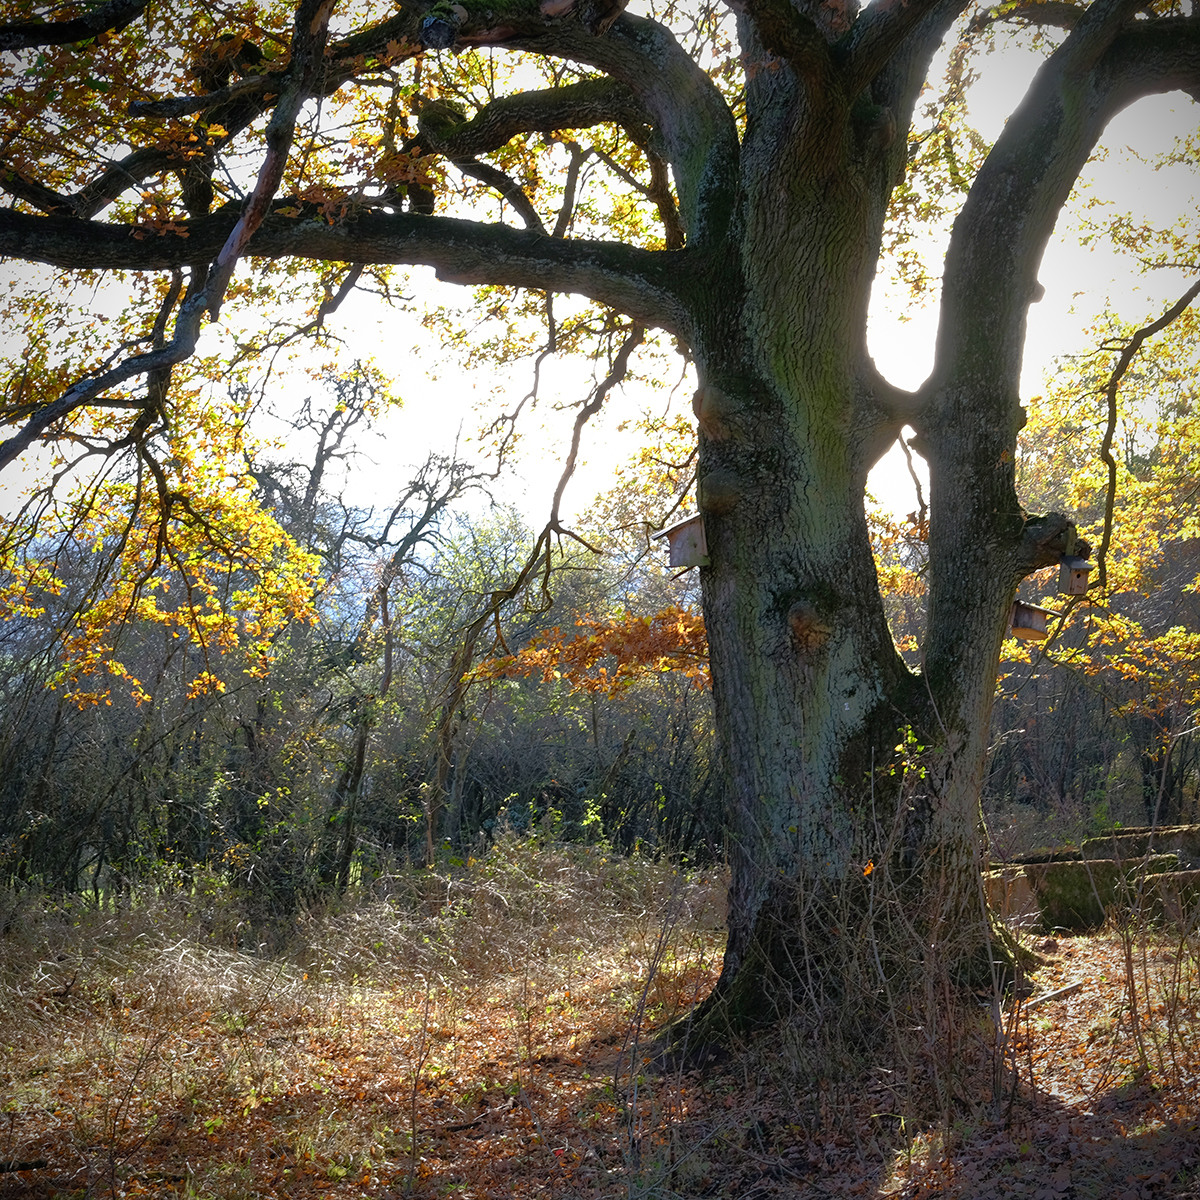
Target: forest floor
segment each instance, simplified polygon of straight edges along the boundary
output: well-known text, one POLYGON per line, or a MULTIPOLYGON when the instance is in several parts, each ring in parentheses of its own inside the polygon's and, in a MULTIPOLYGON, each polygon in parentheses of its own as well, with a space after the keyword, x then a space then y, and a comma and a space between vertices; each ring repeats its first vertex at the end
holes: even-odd
POLYGON ((1025 1001, 960 1021, 953 1064, 937 1061, 939 1049, 888 1064, 864 1062, 837 1082, 803 1083, 786 1042, 769 1034, 697 1071, 657 1067, 654 1029, 685 1014, 717 976, 723 880, 587 851, 514 844, 449 876, 424 875, 387 896, 307 915, 248 948, 245 922, 216 886, 196 888, 189 903, 146 896, 119 912, 0 899, 0 1200, 76 1197, 304 1198, 669 1197, 929 1197, 1133 1200, 1200 1195, 1200 936, 1152 932, 1030 939, 1043 961, 1025 1001), (903 1110, 917 1092, 946 1106, 940 1121, 903 1110))

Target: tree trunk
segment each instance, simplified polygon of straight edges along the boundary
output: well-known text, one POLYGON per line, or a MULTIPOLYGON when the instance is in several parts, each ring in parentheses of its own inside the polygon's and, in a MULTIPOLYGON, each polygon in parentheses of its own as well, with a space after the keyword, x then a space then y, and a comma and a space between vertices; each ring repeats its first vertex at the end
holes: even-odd
MULTIPOLYGON (((999 648, 1018 581, 1063 554, 1075 533, 1065 516, 1027 517, 1014 490, 1021 357, 1041 256, 1072 186, 1110 117, 1141 95, 1200 87, 1200 18, 1150 11, 1138 0, 1091 0, 1083 5, 1010 4, 972 18, 976 31, 1001 18, 1059 22, 1064 30, 972 182, 947 247, 934 371, 911 396, 881 380, 866 352, 867 313, 889 198, 907 166, 907 132, 934 53, 967 8, 966 0, 866 4, 800 0, 738 0, 736 104, 663 23, 624 12, 596 21, 593 5, 506 3, 502 22, 487 4, 401 5, 402 15, 368 23, 332 47, 324 72, 313 69, 325 17, 307 1, 297 8, 293 56, 276 98, 254 93, 253 109, 200 108, 234 139, 271 106, 270 143, 250 208, 168 221, 152 238, 129 220, 94 220, 110 193, 107 169, 71 197, 8 171, 19 205, 0 212, 0 252, 72 270, 160 270, 216 260, 218 268, 184 298, 178 276, 155 328, 174 320, 172 363, 194 344, 201 300, 215 311, 238 256, 433 266, 444 281, 580 294, 680 339, 696 362, 700 461, 698 504, 706 522, 711 565, 701 571, 733 861, 728 955, 710 1012, 747 1024, 802 994, 815 1022, 847 1010, 850 997, 888 995, 905 964, 948 964, 989 943, 979 895, 978 803, 999 648), (604 225, 571 237, 580 158, 573 155, 553 231, 538 208, 555 187, 526 195, 517 181, 487 169, 526 227, 430 215, 425 202, 403 211, 391 180, 378 178, 343 215, 315 220, 309 203, 269 206, 299 105, 352 85, 375 86, 376 58, 433 49, 498 47, 575 64, 551 89, 489 99, 473 118, 421 130, 422 147, 461 165, 535 133, 552 156, 563 132, 604 125, 646 153, 664 241, 604 241, 604 225), (927 618, 920 674, 907 671, 888 637, 862 509, 866 473, 906 424, 931 468, 927 618)), ((535 553, 510 587, 492 592, 450 666, 427 797, 426 857, 433 858, 468 667, 485 626, 539 569, 535 553)), ((78 409, 162 362, 138 353, 21 412, 0 456, 6 462, 78 409)), ((163 168, 138 150, 118 173, 137 189, 163 168)), ((144 408, 112 451, 136 442, 154 409, 144 408)), ((32 164, 58 136, 33 122, 32 164)))
MULTIPOLYGON (((887 960, 912 956, 912 945, 885 947, 879 915, 890 904, 923 955, 965 962, 989 940, 981 906, 979 801, 996 663, 1016 583, 1011 540, 964 548, 967 570, 951 571, 934 606, 954 611, 955 663, 942 665, 936 688, 907 669, 895 650, 883 609, 864 511, 866 473, 899 424, 875 410, 864 330, 886 200, 904 151, 890 114, 862 103, 798 138, 787 133, 804 104, 793 77, 777 73, 755 80, 747 100, 752 118, 743 151, 741 257, 710 290, 722 303, 695 349, 700 381, 695 403, 702 451, 697 500, 705 521, 712 565, 701 570, 721 759, 726 763, 732 881, 725 969, 704 1018, 744 1027, 796 1002, 820 1022, 866 988, 878 991, 890 973, 887 960), (868 972, 845 943, 863 932, 873 947, 868 972), (778 147, 790 141, 797 152, 781 161, 778 147)), ((1009 507, 1019 515, 1008 470, 1009 507)))

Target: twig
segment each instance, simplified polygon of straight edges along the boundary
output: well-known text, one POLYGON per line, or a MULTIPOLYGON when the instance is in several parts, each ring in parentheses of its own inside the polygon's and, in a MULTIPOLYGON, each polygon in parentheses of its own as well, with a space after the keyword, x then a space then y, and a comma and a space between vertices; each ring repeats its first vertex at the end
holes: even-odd
POLYGON ((1028 1011, 1048 1003, 1054 1002, 1079 992, 1085 984, 1082 980, 1055 990, 1037 998, 1026 1001, 1024 1008, 1028 1011))
POLYGON ((1146 339, 1165 328, 1186 310, 1200 292, 1200 279, 1158 319, 1136 331, 1125 345, 1104 389, 1107 402, 1107 423, 1099 454, 1108 469, 1108 484, 1105 503, 1102 539, 1097 553, 1098 585, 1102 593, 1107 587, 1106 560, 1111 540, 1117 480, 1117 465, 1111 450, 1117 422, 1117 394, 1120 382, 1146 339))

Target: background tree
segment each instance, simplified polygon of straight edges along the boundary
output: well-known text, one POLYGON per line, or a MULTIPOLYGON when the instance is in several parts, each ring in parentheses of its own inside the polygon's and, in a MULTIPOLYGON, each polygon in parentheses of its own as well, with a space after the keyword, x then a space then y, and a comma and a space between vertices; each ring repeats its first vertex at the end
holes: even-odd
MULTIPOLYGON (((1135 329, 1106 317, 1094 328, 1096 351, 1062 362, 1048 394, 1032 401, 1030 422, 1021 435, 1022 490, 1048 504, 1064 504, 1076 511, 1096 547, 1105 549, 1105 586, 1069 612, 1050 645, 1018 657, 1004 683, 1002 729, 1025 728, 1025 736, 1005 741, 993 766, 989 787, 1028 802, 1050 803, 1074 818, 1167 824, 1192 818, 1198 782, 1195 725, 1200 706, 1196 667, 1200 617, 1196 602, 1197 577, 1195 511, 1198 416, 1195 380, 1197 314, 1193 290, 1146 325, 1135 329)), ((1051 580, 1034 577, 1027 586, 1030 600, 1041 601, 1051 580)), ((1068 608, 1060 599, 1045 601, 1051 608, 1068 608)))
POLYGON ((1145 94, 1200 87, 1200 22, 1167 0, 1015 5, 969 13, 966 0, 913 0, 905 5, 743 0, 732 19, 709 7, 643 19, 599 3, 401 4, 398 14, 357 3, 333 16, 330 0, 303 0, 294 7, 223 5, 210 25, 187 12, 112 5, 110 31, 68 20, 0 29, 19 71, 8 94, 0 252, 57 269, 133 272, 139 294, 120 327, 65 349, 63 336, 44 336, 44 287, 9 302, 43 352, 10 386, 2 465, 41 439, 88 436, 89 454, 137 454, 170 510, 182 509, 192 466, 167 483, 160 444, 191 373, 202 320, 235 303, 307 291, 325 303, 385 264, 427 264, 455 283, 578 294, 678 339, 696 365, 700 505, 711 553, 701 577, 733 871, 725 968, 710 1013, 742 1022, 763 1015, 764 972, 805 986, 808 1020, 839 1013, 856 982, 830 914, 859 892, 872 915, 875 884, 888 874, 919 921, 924 954, 961 960, 986 940, 978 908, 978 808, 996 669, 1011 600, 1022 578, 1056 561, 1075 531, 1067 516, 1026 514, 1014 481, 1022 348, 1041 255, 1074 181, 1112 115, 1145 94), (909 394, 883 380, 866 353, 866 317, 891 201, 908 168, 915 106, 937 48, 1004 19, 1041 26, 1049 56, 987 155, 940 157, 965 195, 946 254, 935 362, 926 384, 909 394), (907 423, 930 470, 927 620, 918 675, 900 658, 888 629, 862 503, 868 470, 907 423), (447 191, 485 220, 430 215, 447 191), (586 185, 592 171, 628 188, 625 200, 586 185))

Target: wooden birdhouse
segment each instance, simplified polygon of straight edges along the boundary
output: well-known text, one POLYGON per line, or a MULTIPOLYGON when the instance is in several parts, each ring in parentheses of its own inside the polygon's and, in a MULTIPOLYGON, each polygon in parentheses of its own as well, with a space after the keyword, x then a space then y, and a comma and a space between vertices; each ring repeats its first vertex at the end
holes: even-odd
POLYGON ((1095 567, 1094 563, 1074 555, 1065 555, 1060 559, 1059 594, 1081 596, 1086 595, 1088 588, 1088 575, 1095 567))
POLYGON ((1018 601, 1013 604, 1011 616, 1012 635, 1020 640, 1039 641, 1047 638, 1049 620, 1060 616, 1060 613, 1034 605, 1018 601))
POLYGON ((667 539, 669 554, 669 566, 674 567, 686 568, 709 565, 708 551, 703 521, 699 514, 685 519, 652 534, 653 539, 667 539))

